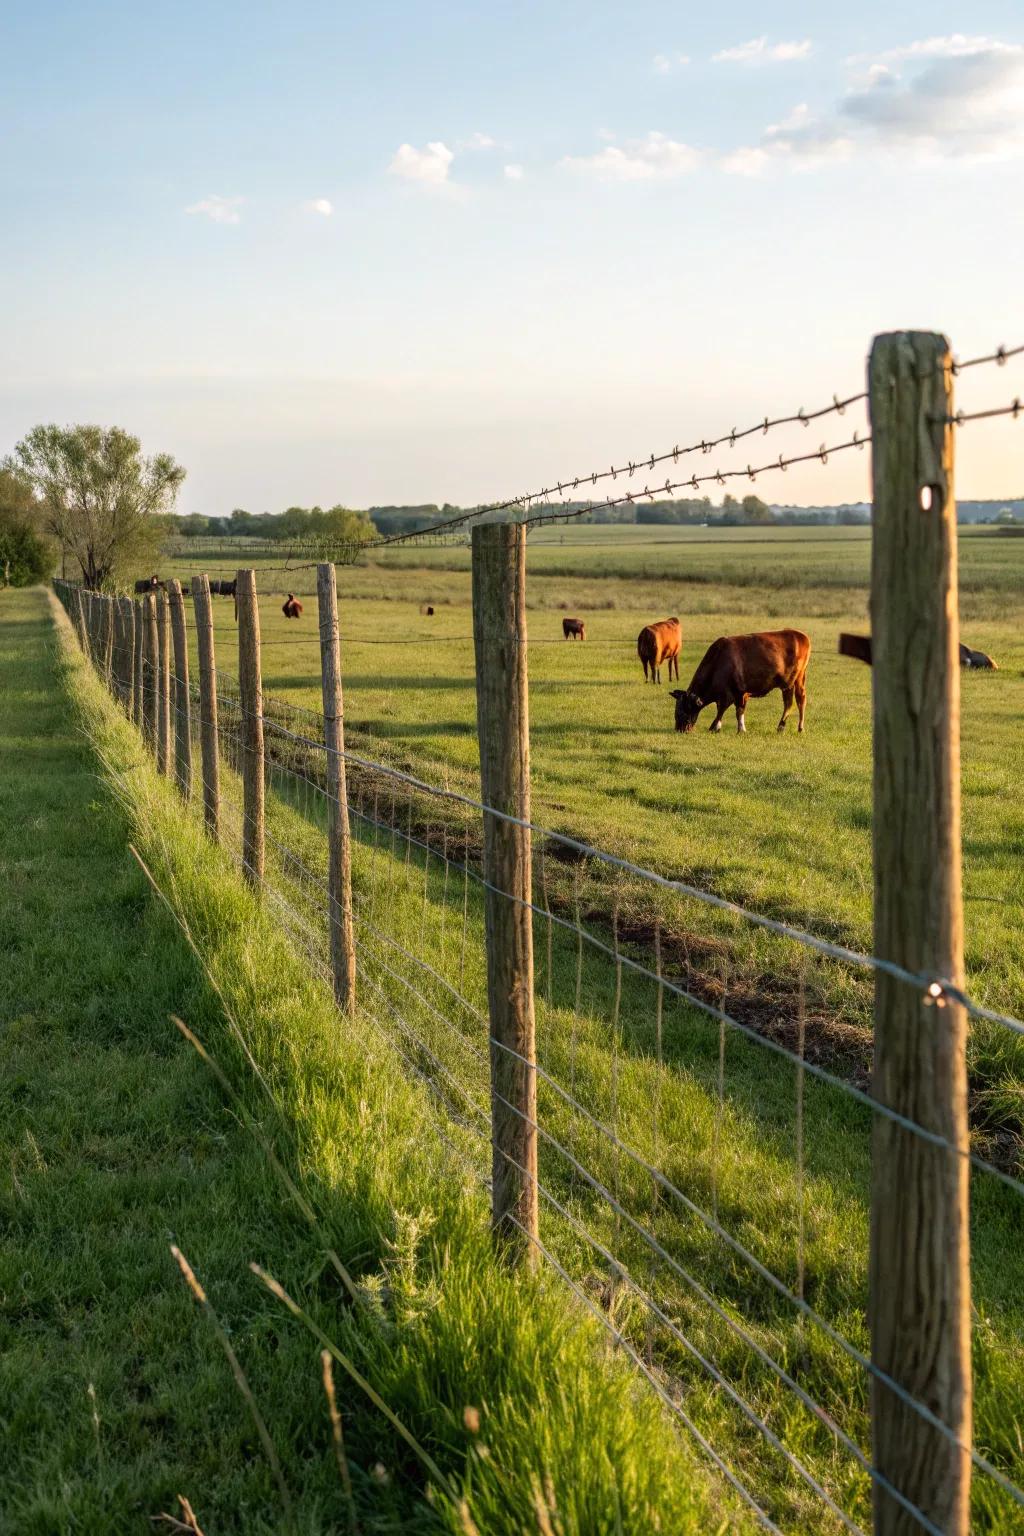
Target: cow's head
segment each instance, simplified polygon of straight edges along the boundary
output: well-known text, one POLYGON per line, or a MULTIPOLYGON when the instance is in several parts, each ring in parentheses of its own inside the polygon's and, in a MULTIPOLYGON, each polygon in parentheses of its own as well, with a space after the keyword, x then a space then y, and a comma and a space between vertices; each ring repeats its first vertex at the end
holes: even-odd
POLYGON ((675 701, 675 728, 678 732, 689 733, 694 729, 700 712, 705 706, 704 701, 696 694, 690 690, 677 690, 669 692, 675 701))

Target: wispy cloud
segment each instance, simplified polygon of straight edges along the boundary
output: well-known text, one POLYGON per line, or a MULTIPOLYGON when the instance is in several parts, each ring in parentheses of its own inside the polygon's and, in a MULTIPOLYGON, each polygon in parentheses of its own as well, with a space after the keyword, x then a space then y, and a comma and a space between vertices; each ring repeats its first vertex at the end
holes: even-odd
POLYGON ((332 203, 326 198, 321 197, 309 200, 303 204, 304 209, 309 212, 325 217, 330 217, 334 211, 332 203))
POLYGON ((689 55, 678 53, 671 54, 665 53, 660 53, 655 55, 652 61, 652 69, 656 74, 667 75, 678 69, 684 68, 692 62, 689 55))
POLYGON ((573 172, 591 175, 601 180, 621 182, 676 178, 694 170, 700 158, 697 149, 672 139, 661 133, 652 131, 642 140, 627 141, 624 146, 610 145, 593 155, 581 157, 566 156, 559 162, 560 166, 573 172))
POLYGON ((468 150, 485 151, 497 147, 497 140, 489 134, 477 131, 472 134, 469 138, 456 141, 456 149, 460 151, 468 150))
POLYGON ((430 186, 440 186, 447 183, 451 164, 455 155, 442 141, 431 141, 422 150, 404 142, 395 153, 388 167, 389 173, 404 179, 430 186))
POLYGON ((202 215, 219 224, 236 225, 240 223, 241 215, 240 211, 245 199, 240 196, 225 196, 217 194, 212 194, 186 207, 185 213, 191 215, 202 215))
POLYGON ((524 168, 518 164, 506 164, 503 169, 503 173, 506 180, 514 181, 518 182, 524 179, 524 168))
POLYGON ((808 39, 770 43, 765 35, 751 40, 735 47, 724 49, 712 55, 712 62, 751 64, 780 63, 805 60, 812 51, 812 42, 808 39))

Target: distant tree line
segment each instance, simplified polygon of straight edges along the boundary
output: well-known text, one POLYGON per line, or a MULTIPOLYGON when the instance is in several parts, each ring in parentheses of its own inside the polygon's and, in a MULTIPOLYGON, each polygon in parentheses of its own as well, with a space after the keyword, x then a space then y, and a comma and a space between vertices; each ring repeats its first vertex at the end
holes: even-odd
POLYGON ((309 508, 293 506, 280 513, 252 513, 240 508, 223 517, 196 514, 178 515, 170 519, 168 530, 180 533, 183 537, 254 537, 284 542, 361 542, 374 536, 375 528, 366 512, 349 509, 339 504, 327 509, 316 506, 309 508))

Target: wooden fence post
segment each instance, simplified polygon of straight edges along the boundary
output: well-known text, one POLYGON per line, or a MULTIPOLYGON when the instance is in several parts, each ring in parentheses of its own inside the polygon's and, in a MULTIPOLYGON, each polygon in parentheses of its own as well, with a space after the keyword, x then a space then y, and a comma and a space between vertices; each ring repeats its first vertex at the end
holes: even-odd
POLYGON ((104 681, 108 690, 113 692, 114 682, 114 652, 115 646, 114 601, 111 596, 104 594, 100 598, 101 606, 103 646, 102 647, 104 681))
POLYGON ((247 877, 256 887, 263 884, 265 853, 265 764, 259 618, 255 569, 244 569, 237 572, 239 667, 239 685, 243 762, 243 866, 247 877))
POLYGON ((146 727, 146 739, 155 756, 159 754, 160 705, 158 681, 159 659, 159 641, 157 615, 157 595, 153 592, 148 592, 143 599, 143 618, 144 638, 143 661, 144 716, 146 727))
MULTIPOLYGON (((910 332, 876 337, 868 366, 873 476, 872 657, 874 740, 874 947, 876 956, 918 973, 963 985, 959 768, 959 686, 956 515, 953 480, 952 361, 947 340, 936 334, 910 332)), ((876 974, 873 1091, 878 1100, 952 1145, 938 1147, 879 1114, 874 1115, 869 1312, 873 1364, 940 1419, 950 1433, 939 1431, 876 1377, 871 1383, 875 1467, 946 1536, 965 1536, 968 1530, 972 1432, 965 1010, 949 996, 934 997, 880 972, 876 974)), ((917 1536, 919 1521, 876 1484, 874 1496, 876 1536, 917 1536)))
POLYGON ((181 794, 187 800, 191 796, 192 777, 191 700, 189 682, 189 669, 184 602, 180 580, 172 579, 167 582, 167 595, 170 612, 174 662, 174 750, 175 774, 181 794))
POLYGON ((337 598, 336 570, 332 563, 320 563, 317 568, 317 583, 329 821, 328 832, 329 861, 328 882, 332 968, 336 1001, 347 1014, 355 1011, 355 954, 351 878, 351 848, 344 743, 344 717, 337 598))
MULTIPOLYGON (((485 901, 492 1115, 492 1223, 498 1246, 512 1264, 534 1265, 538 1222, 535 1040, 533 982, 531 839, 529 828, 483 812, 485 901)), ((474 527, 472 539, 473 612, 482 802, 491 809, 528 822, 530 814, 530 785, 525 594, 525 529, 513 523, 474 527)))
POLYGON ((158 710, 158 767, 160 774, 170 776, 171 754, 170 702, 170 653, 169 614, 166 590, 161 590, 155 595, 158 633, 157 678, 158 710))
POLYGON ((134 689, 135 635, 135 607, 130 597, 123 596, 118 600, 121 614, 122 653, 123 661, 123 705, 129 718, 133 716, 134 689))
POLYGON ((145 727, 145 699, 144 648, 146 611, 144 604, 134 599, 129 599, 132 608, 133 620, 133 683, 132 716, 134 722, 142 732, 145 727))
POLYGON ((88 656, 89 652, 88 643, 88 635, 85 605, 81 585, 75 585, 74 590, 75 597, 74 616, 75 626, 81 650, 84 655, 88 656))
POLYGON ((208 575, 201 574, 192 578, 191 587, 194 606, 198 653, 201 763, 205 825, 214 842, 219 839, 219 819, 220 803, 216 667, 212 608, 208 575))

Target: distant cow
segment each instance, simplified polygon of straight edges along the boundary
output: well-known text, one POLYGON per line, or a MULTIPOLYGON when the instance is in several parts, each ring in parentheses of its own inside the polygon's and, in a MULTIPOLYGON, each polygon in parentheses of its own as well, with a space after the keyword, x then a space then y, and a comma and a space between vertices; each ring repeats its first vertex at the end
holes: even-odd
POLYGON ((293 594, 288 593, 287 598, 282 607, 282 611, 286 619, 299 619, 303 611, 303 605, 293 594))
POLYGON ((650 669, 650 681, 661 684, 660 671, 663 662, 668 661, 669 681, 673 676, 673 666, 676 681, 679 677, 678 660, 681 649, 681 626, 677 616, 645 626, 637 638, 637 651, 643 667, 645 683, 650 669))
POLYGON ((745 732, 745 711, 748 698, 765 696, 777 687, 782 691, 784 710, 777 730, 783 731, 795 697, 799 712, 799 731, 803 732, 806 704, 806 672, 812 645, 806 633, 793 629, 717 638, 705 653, 687 690, 672 690, 675 701, 675 729, 680 732, 692 732, 700 712, 709 704, 715 703, 716 715, 710 729, 719 732, 724 713, 731 705, 735 707, 739 733, 745 732))
POLYGON ((136 594, 144 594, 152 591, 156 591, 162 584, 158 576, 155 574, 150 577, 145 579, 136 580, 134 584, 134 590, 136 594))
POLYGON ((432 605, 428 605, 425 611, 427 616, 434 616, 434 608, 432 605))
POLYGON ((960 665, 965 668, 998 670, 997 665, 992 658, 983 652, 971 649, 961 642, 959 646, 959 653, 960 665))
POLYGON ((229 596, 233 598, 237 597, 237 578, 230 579, 222 578, 209 578, 209 589, 211 594, 229 596))
POLYGON ((571 638, 585 641, 586 636, 585 623, 582 619, 566 617, 562 621, 563 635, 566 640, 571 638))

